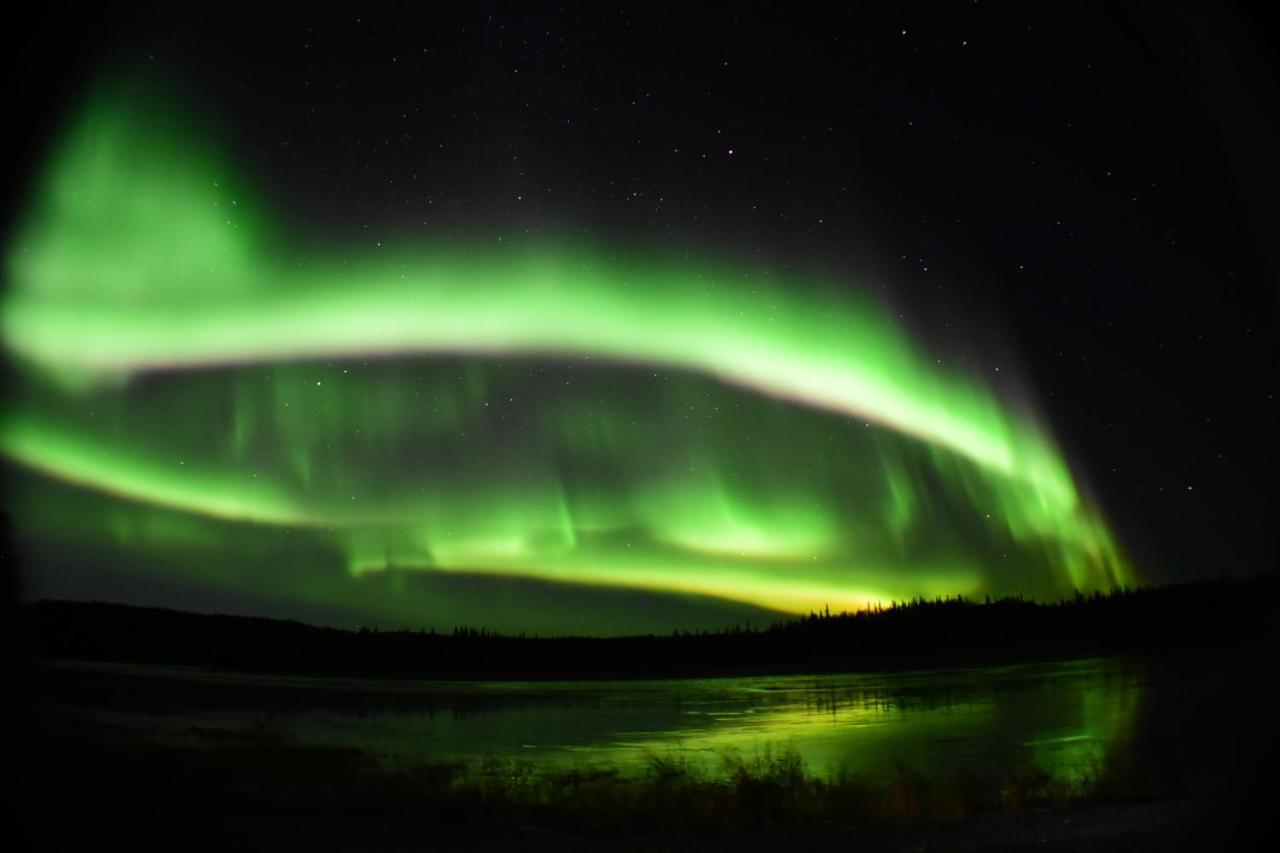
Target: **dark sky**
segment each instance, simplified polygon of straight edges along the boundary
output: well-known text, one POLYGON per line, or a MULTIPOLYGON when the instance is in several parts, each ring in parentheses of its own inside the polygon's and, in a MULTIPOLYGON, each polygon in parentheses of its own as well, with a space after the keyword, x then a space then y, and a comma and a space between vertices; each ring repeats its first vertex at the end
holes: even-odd
POLYGON ((226 130, 291 228, 347 245, 387 231, 450 236, 587 234, 617 243, 800 263, 887 281, 926 335, 977 337, 1009 355, 1134 560, 1153 581, 1264 570, 1274 566, 1277 225, 1277 86, 1261 18, 1229 3, 1169 4, 952 2, 826 13, 794 4, 736 4, 711 12, 690 4, 564 7, 407 5, 390 9, 299 7, 240 13, 213 6, 181 13, 158 7, 72 18, 52 8, 21 36, 10 126, 21 130, 8 195, 20 199, 62 107, 104 67, 125 67, 178 82, 200 116, 226 130))

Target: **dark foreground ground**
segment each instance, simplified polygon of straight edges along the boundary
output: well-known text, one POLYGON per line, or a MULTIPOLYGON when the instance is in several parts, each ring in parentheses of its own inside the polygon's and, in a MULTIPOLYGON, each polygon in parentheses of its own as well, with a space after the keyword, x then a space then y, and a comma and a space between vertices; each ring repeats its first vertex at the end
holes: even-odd
MULTIPOLYGON (((410 770, 388 771, 357 749, 297 745, 268 727, 233 732, 193 729, 181 743, 152 743, 120 723, 106 723, 65 704, 44 701, 40 679, 27 676, 31 689, 13 721, 14 830, 24 843, 11 849, 250 850, 589 850, 1142 851, 1254 849, 1276 806, 1267 741, 1256 732, 1241 741, 1259 745, 1256 752, 1237 756, 1231 776, 1203 777, 1194 768, 1168 767, 1157 756, 1133 755, 1099 768, 1095 777, 1066 784, 1034 770, 1013 778, 924 778, 902 769, 894 778, 871 780, 811 775, 795 753, 783 750, 708 771, 679 764, 679 759, 657 758, 639 778, 600 768, 544 769, 510 759, 426 763, 410 770)), ((157 698, 119 683, 126 695, 107 697, 115 687, 98 672, 82 685, 105 700, 147 707, 157 698)))
POLYGON ((1086 792, 1058 790, 1034 778, 967 787, 907 777, 874 787, 854 780, 817 780, 790 771, 784 758, 712 779, 687 776, 678 768, 655 767, 647 778, 623 781, 601 773, 523 774, 519 766, 505 762, 475 769, 433 764, 408 774, 373 770, 357 751, 237 743, 210 749, 116 747, 87 731, 65 728, 42 736, 21 776, 21 827, 28 849, 79 850, 108 845, 114 849, 411 850, 492 849, 529 850, 738 850, 1147 851, 1247 849, 1258 825, 1256 806, 1209 791, 1151 797, 1101 788, 1086 792))

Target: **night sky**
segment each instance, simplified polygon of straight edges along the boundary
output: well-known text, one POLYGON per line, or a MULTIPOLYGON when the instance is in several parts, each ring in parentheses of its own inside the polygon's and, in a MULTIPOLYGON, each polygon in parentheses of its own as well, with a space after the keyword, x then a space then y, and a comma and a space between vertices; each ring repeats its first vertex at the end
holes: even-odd
POLYGON ((747 4, 699 14, 685 8, 273 9, 244 16, 215 7, 43 22, 10 74, 23 81, 12 126, 24 129, 8 190, 3 328, 8 392, 0 435, 22 596, 91 598, 363 624, 617 633, 766 621, 780 614, 924 595, 1033 594, 1262 572, 1274 568, 1276 232, 1276 71, 1258 36, 1263 23, 1228 5, 1001 4, 982 1, 828 13, 747 4))

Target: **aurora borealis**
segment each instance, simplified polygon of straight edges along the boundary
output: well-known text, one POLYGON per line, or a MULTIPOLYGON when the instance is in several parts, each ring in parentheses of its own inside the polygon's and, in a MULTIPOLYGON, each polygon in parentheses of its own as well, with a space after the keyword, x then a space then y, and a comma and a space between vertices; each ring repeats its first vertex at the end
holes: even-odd
MULTIPOLYGON (((316 245, 274 226, 269 206, 199 128, 164 99, 118 86, 101 88, 70 124, 9 246, 0 328, 16 379, 0 432, 0 450, 23 470, 13 503, 22 536, 119 554, 165 579, 338 606, 378 573, 397 579, 364 605, 374 617, 408 624, 475 623, 489 614, 443 613, 407 590, 418 575, 494 576, 705 597, 790 613, 922 596, 1020 593, 1048 597, 1134 581, 1104 522, 1026 400, 1001 398, 976 377, 943 364, 878 302, 847 282, 812 281, 745 266, 625 253, 590 244, 433 245, 389 239, 371 251, 316 245), (265 553, 301 544, 305 567, 244 569, 265 553)), ((511 614, 492 618, 508 628, 539 620, 511 614)), ((610 631, 585 614, 576 630, 610 631)))
POLYGON ((331 849, 831 847, 1007 846, 1252 849, 1268 827, 1275 609, 1280 301, 1280 76, 1264 15, 1242 4, 920 2, 909 4, 230 4, 198 2, 25 8, 11 51, 0 256, 0 620, 10 641, 8 737, 16 781, 10 849, 232 845, 331 849))

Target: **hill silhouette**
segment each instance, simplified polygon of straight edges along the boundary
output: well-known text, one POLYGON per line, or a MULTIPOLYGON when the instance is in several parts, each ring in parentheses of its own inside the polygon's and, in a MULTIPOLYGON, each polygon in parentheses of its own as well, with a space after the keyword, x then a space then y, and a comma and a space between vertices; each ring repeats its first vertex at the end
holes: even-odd
POLYGON ((979 602, 958 598, 908 601, 854 613, 817 613, 764 627, 739 626, 715 631, 678 631, 672 634, 606 638, 512 636, 475 628, 382 631, 373 626, 350 631, 266 618, 206 614, 96 602, 46 601, 18 605, 16 633, 18 654, 28 659, 66 659, 216 667, 241 670, 441 678, 511 678, 606 677, 831 671, 958 663, 985 663, 1045 657, 1194 650, 1230 644, 1260 645, 1276 587, 1274 574, 1245 580, 1223 579, 1170 586, 1085 595, 1047 604, 1013 597, 979 602))

